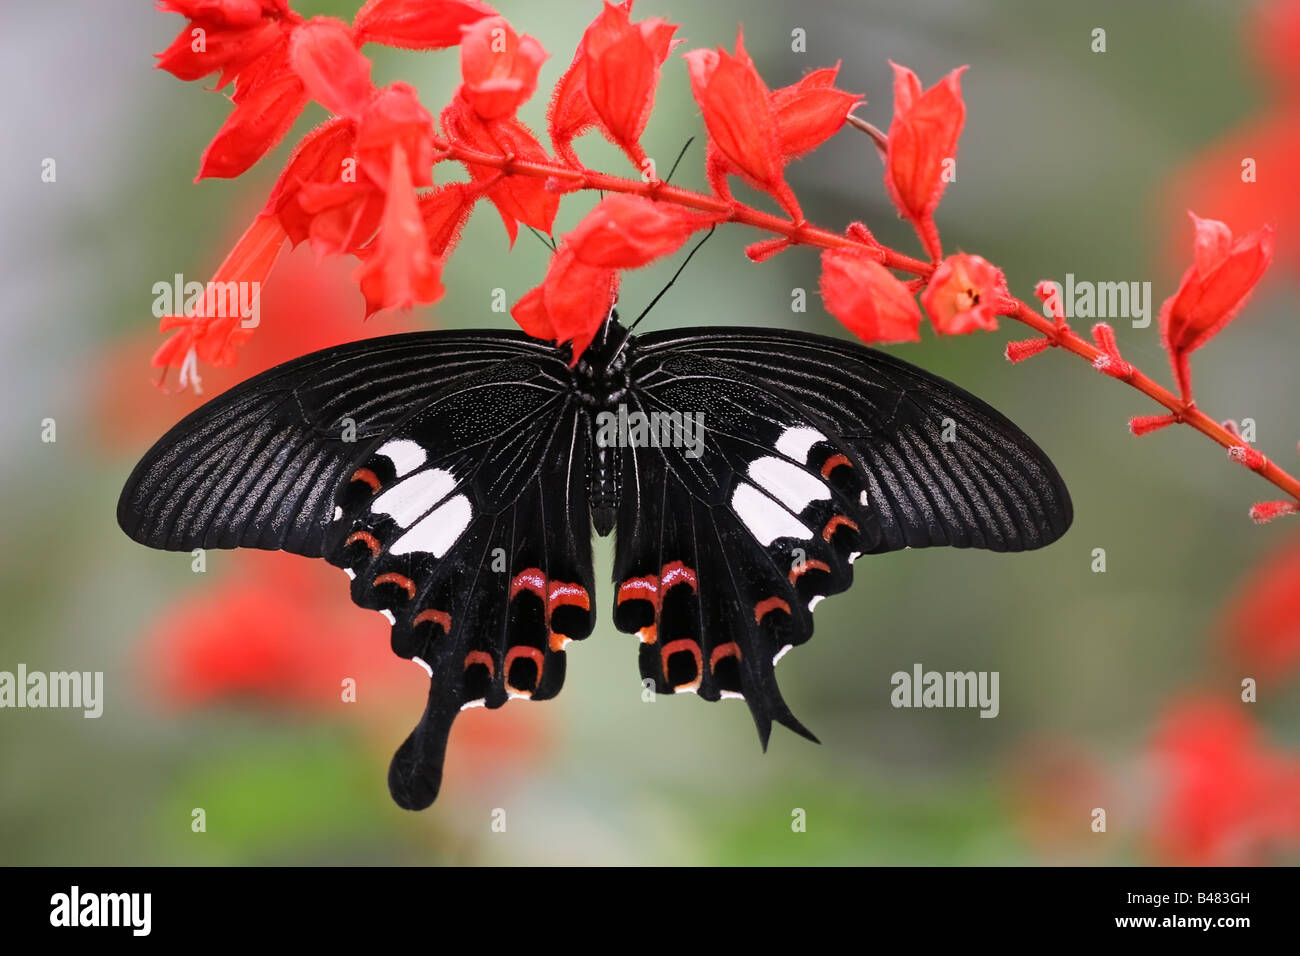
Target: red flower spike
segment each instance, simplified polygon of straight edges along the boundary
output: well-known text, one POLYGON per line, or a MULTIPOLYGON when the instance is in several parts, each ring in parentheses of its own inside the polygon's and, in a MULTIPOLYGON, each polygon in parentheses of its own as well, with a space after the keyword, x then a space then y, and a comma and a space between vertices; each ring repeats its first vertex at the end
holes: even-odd
POLYGON ((1063 306, 1060 299, 1060 288, 1053 282, 1046 280, 1042 280, 1035 285, 1034 294, 1047 308, 1048 313, 1056 322, 1057 326, 1063 326, 1066 318, 1063 306))
POLYGON ((727 195, 721 180, 726 173, 738 174, 753 186, 773 195, 794 221, 802 221, 802 212, 783 175, 784 156, 772 96, 744 49, 742 35, 738 34, 735 55, 721 50, 694 50, 684 55, 688 63, 692 92, 702 111, 709 137, 710 157, 708 161, 710 183, 720 195, 727 195))
POLYGON ((849 114, 858 106, 866 103, 864 97, 833 88, 839 69, 839 63, 835 67, 816 70, 808 74, 797 83, 772 92, 772 102, 775 109, 781 151, 786 160, 795 159, 815 149, 837 132, 846 122, 849 114))
MULTIPOLYGON (((192 384, 196 392, 201 388, 196 366, 199 359, 211 365, 230 365, 235 361, 237 350, 253 333, 254 329, 242 327, 242 316, 207 316, 203 314, 205 302, 190 315, 174 315, 162 317, 160 331, 179 330, 158 349, 151 360, 154 367, 173 367, 181 369, 181 388, 192 384)), ((276 217, 259 214, 215 272, 209 285, 231 283, 265 283, 284 245, 286 234, 276 217)))
POLYGON ((344 161, 355 154, 355 123, 337 116, 308 133, 298 144, 273 189, 261 214, 278 216, 283 227, 295 247, 307 237, 312 216, 304 211, 300 203, 301 190, 305 183, 338 183, 344 172, 344 161))
POLYGON ((1161 415, 1137 416, 1130 419, 1129 426, 1132 434, 1139 437, 1160 429, 1176 424, 1179 420, 1174 414, 1161 415))
POLYGON ((942 334, 966 334, 976 330, 995 330, 997 326, 997 307, 1007 293, 1005 280, 1001 271, 977 255, 956 254, 945 259, 938 265, 923 294, 921 300, 936 330, 942 334))
POLYGON ((850 238, 873 247, 879 248, 880 244, 866 225, 861 222, 856 221, 851 223, 846 230, 846 235, 850 238))
POLYGON ((1269 226, 1235 240, 1228 226, 1215 220, 1201 219, 1190 213, 1195 227, 1194 262, 1185 272, 1176 293, 1164 302, 1159 315, 1162 339, 1169 353, 1180 392, 1185 399, 1191 397, 1190 353, 1202 346, 1237 315, 1272 260, 1274 249, 1273 228, 1269 226))
POLYGON ((465 183, 451 183, 420 196, 419 205, 431 253, 441 259, 445 259, 454 247, 481 193, 465 183))
POLYGON ((677 26, 657 18, 633 24, 630 20, 631 0, 615 5, 607 3, 586 31, 571 64, 556 86, 548 113, 548 129, 557 154, 570 167, 583 168, 570 143, 591 127, 599 127, 604 136, 623 151, 639 169, 645 170, 645 154, 639 143, 653 105, 660 70, 675 42, 672 38, 677 26))
POLYGON ((866 343, 918 341, 921 315, 914 298, 905 285, 880 263, 864 252, 836 249, 823 252, 820 291, 826 308, 842 323, 866 343))
POLYGON ((1256 503, 1250 510, 1250 517, 1255 523, 1263 524, 1285 515, 1295 514, 1300 508, 1295 501, 1272 501, 1256 503))
POLYGON ((394 145, 392 152, 387 198, 379 231, 373 243, 361 250, 363 263, 356 273, 367 305, 367 316, 383 308, 408 308, 417 303, 430 303, 440 298, 444 290, 440 282, 441 263, 431 253, 423 219, 411 181, 407 160, 401 145, 394 145))
POLYGON ((886 187, 900 213, 915 224, 919 231, 931 219, 946 185, 943 175, 945 160, 954 159, 965 116, 965 108, 960 89, 960 75, 967 67, 961 67, 951 72, 935 86, 923 92, 918 77, 909 68, 891 62, 894 72, 894 114, 889 131, 885 176, 886 187))
POLYGON ((1014 364, 1024 361, 1048 349, 1053 344, 1048 338, 1034 338, 1032 339, 1009 342, 1005 349, 1005 357, 1014 364))
POLYGON ((491 120, 512 114, 536 92, 538 72, 542 64, 549 56, 536 39, 527 35, 519 36, 504 17, 484 17, 465 29, 461 45, 462 95, 481 119, 491 120))
POLYGON ((483 18, 497 15, 494 8, 478 0, 369 0, 354 17, 353 32, 358 45, 371 42, 404 49, 420 50, 443 49, 458 45, 461 41, 463 28, 483 18))
POLYGON ((265 5, 249 0, 186 2, 182 0, 163 0, 159 8, 186 16, 190 21, 166 51, 156 55, 158 67, 185 81, 195 81, 220 70, 220 76, 215 88, 219 89, 234 81, 241 86, 246 85, 256 64, 267 59, 280 59, 279 41, 302 19, 285 5, 265 5))
POLYGON ((369 101, 373 88, 370 77, 370 61, 355 48, 350 28, 340 20, 319 16, 299 27, 294 33, 290 42, 290 62, 309 95, 332 113, 353 118, 359 117, 369 101))
POLYGON ((203 153, 196 181, 206 178, 235 178, 245 172, 280 141, 306 104, 307 97, 302 83, 294 73, 286 71, 273 80, 260 85, 256 90, 241 100, 203 153))
POLYGON ((571 247, 566 242, 553 257, 543 284, 523 296, 512 310, 512 315, 524 330, 535 337, 554 340, 558 344, 572 342, 572 366, 576 363, 595 336, 617 297, 619 275, 616 270, 592 266, 578 261, 571 247))
POLYGON ((591 266, 616 269, 628 269, 641 267, 680 248, 693 233, 716 222, 722 217, 693 212, 678 206, 658 203, 644 197, 616 194, 604 198, 564 239, 578 261, 591 266))

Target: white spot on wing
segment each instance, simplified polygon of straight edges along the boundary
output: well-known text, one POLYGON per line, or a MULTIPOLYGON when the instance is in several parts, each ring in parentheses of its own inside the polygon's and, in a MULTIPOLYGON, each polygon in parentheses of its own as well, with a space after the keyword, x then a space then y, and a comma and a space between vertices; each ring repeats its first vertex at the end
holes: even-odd
POLYGON ((462 705, 460 709, 462 711, 477 707, 485 707, 486 703, 485 698, 481 698, 475 700, 469 701, 462 705))
POLYGON ((861 557, 861 552, 854 551, 850 554, 848 558, 849 563, 851 564, 855 563, 857 559, 861 557))
POLYGON ((406 439, 395 439, 387 442, 377 450, 377 454, 383 455, 392 461, 395 469, 396 475, 400 477, 408 474, 425 463, 427 455, 423 447, 413 441, 406 439))
POLYGON ((793 644, 787 644, 780 648, 773 658, 773 663, 774 667, 792 648, 793 644))
POLYGON ((457 495, 435 509, 414 525, 395 541, 389 552, 395 556, 416 552, 430 553, 436 558, 441 558, 459 538, 470 522, 472 515, 472 507, 466 495, 457 495))
POLYGON ((402 528, 407 528, 441 501, 455 489, 455 479, 450 472, 439 468, 421 472, 404 479, 377 497, 371 505, 372 511, 390 515, 402 528))
POLYGON ((801 468, 785 460, 771 456, 764 456, 751 463, 747 472, 751 479, 781 501, 793 513, 801 513, 812 500, 830 500, 830 490, 824 483, 801 468))
POLYGON ((720 697, 723 699, 744 699, 743 693, 727 690, 720 690, 720 697))
POLYGON ((866 490, 861 490, 859 497, 860 504, 865 507, 869 507, 870 502, 866 490))
POLYGON ((433 677, 433 674, 431 666, 421 658, 417 656, 413 656, 411 660, 420 666, 425 670, 429 677, 433 677))
POLYGON ((355 580, 356 576, 356 572, 350 568, 343 568, 344 573, 348 576, 350 580, 355 580))
POLYGON ((730 504, 754 537, 766 547, 779 537, 789 537, 801 539, 810 539, 813 532, 786 509, 753 486, 745 482, 739 482, 733 494, 730 504))
POLYGON ((392 611, 388 609, 380 609, 380 613, 389 621, 390 625, 396 625, 396 618, 392 611))
POLYGON ((334 510, 333 519, 334 521, 338 521, 342 516, 343 512, 341 507, 336 506, 334 510))
POLYGON ((826 440, 826 436, 816 429, 808 426, 796 426, 785 429, 776 444, 776 450, 787 457, 802 463, 806 463, 809 451, 815 443, 826 440))
POLYGON ((808 608, 810 612, 814 611, 816 606, 824 599, 825 595, 814 595, 808 603, 808 608))

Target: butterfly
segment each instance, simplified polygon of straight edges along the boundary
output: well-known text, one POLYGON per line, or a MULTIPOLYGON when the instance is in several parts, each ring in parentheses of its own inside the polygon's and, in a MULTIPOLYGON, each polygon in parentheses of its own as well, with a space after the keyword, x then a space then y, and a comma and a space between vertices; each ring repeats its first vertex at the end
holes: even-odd
POLYGON ((657 693, 745 700, 766 749, 773 721, 815 741, 783 700, 774 671, 784 653, 810 639, 817 602, 850 586, 854 562, 864 555, 939 545, 1007 552, 1040 548, 1061 536, 1073 520, 1069 493, 1049 458, 1009 420, 964 390, 894 357, 857 344, 796 331, 716 327, 632 334, 611 310, 598 335, 575 364, 570 349, 517 332, 431 331, 368 339, 319 351, 261 373, 208 402, 174 427, 138 463, 120 495, 118 524, 135 541, 157 549, 260 548, 322 558, 348 573, 353 602, 387 616, 393 652, 427 669, 431 686, 422 718, 392 759, 388 779, 393 800, 409 810, 429 807, 439 791, 449 729, 465 708, 553 698, 563 686, 568 646, 591 635, 597 617, 591 534, 616 535, 612 618, 617 629, 637 636, 642 681, 657 693))

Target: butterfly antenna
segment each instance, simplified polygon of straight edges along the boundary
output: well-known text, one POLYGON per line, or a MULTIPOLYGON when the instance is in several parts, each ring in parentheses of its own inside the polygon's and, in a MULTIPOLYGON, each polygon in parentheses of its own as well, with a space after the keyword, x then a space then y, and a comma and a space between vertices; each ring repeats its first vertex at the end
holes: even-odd
POLYGON ((687 151, 694 141, 695 137, 691 136, 682 147, 677 157, 664 180, 665 183, 670 181, 687 151))
POLYGON ((667 284, 657 293, 646 307, 631 324, 628 328, 627 333, 615 352, 615 358, 621 352, 632 336, 633 331, 637 326, 649 313, 659 301, 675 283, 691 260, 698 251, 713 234, 716 229, 716 223, 711 225, 707 233, 693 247, 667 284))
POLYGON ((532 226, 526 226, 550 252, 554 253, 557 248, 553 237, 549 238, 532 226))

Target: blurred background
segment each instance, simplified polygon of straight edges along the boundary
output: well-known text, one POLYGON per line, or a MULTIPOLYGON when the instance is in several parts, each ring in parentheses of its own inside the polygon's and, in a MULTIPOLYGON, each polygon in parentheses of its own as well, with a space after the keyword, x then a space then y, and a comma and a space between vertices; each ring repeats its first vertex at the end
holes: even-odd
MULTIPOLYGON (((3 171, 0 510, 0 669, 103 671, 104 716, 92 721, 76 710, 0 710, 0 864, 453 863, 773 864, 1272 863, 1300 861, 1300 535, 1294 518, 1253 526, 1247 507, 1277 493, 1187 428, 1132 438, 1126 419, 1158 409, 1081 362, 1054 352, 1011 367, 1001 353, 1020 328, 890 348, 895 354, 958 382, 1010 416, 1052 456, 1072 490, 1077 520, 1061 543, 1027 556, 917 550, 859 563, 856 587, 819 608, 816 639, 781 662, 785 699, 822 741, 819 748, 778 728, 764 756, 744 704, 674 696, 643 704, 633 639, 610 627, 611 589, 602 590, 597 634, 571 649, 565 692, 553 702, 466 713, 453 734, 441 798, 416 815, 393 806, 384 783, 387 762, 422 710, 427 677, 390 653, 384 620, 349 603, 343 576, 322 562, 252 552, 210 552, 201 574, 186 555, 146 551, 117 530, 115 499, 134 460, 200 399, 158 379, 152 285, 180 273, 203 282, 258 210, 296 138, 325 116, 313 104, 277 151, 239 180, 192 182, 201 151, 229 113, 227 99, 152 68, 186 21, 142 2, 15 4, 3 35, 3 171), (999 671, 1001 714, 891 708, 890 675, 919 663, 927 669, 999 671), (357 702, 340 701, 341 678, 357 679, 357 702), (1258 701, 1240 701, 1245 677, 1258 681, 1258 701), (44 159, 56 159, 56 182, 41 181, 44 159), (42 441, 43 419, 55 419, 57 441, 42 441), (1106 809, 1106 832, 1093 832, 1094 808, 1106 809)), ((1255 420, 1259 448, 1289 468, 1296 464, 1298 173, 1300 30, 1294 2, 1041 4, 1032 0, 637 3, 636 14, 679 22, 688 47, 733 45, 737 26, 770 87, 841 60, 839 86, 868 96, 859 116, 889 127, 892 59, 914 68, 927 86, 961 63, 968 113, 957 176, 938 213, 947 248, 979 253, 1004 268, 1014 293, 1028 298, 1037 279, 1152 280, 1155 311, 1191 257, 1187 206, 1243 229, 1277 221, 1279 258, 1242 318, 1193 359, 1200 405, 1218 416, 1255 420), (1240 160, 1259 158, 1259 182, 1240 185, 1240 160), (790 52, 794 29, 806 30, 807 53, 790 52), (1106 52, 1092 52, 1094 28, 1106 30, 1106 52)), ((363 321, 352 261, 315 263, 306 245, 281 260, 262 299, 262 325, 233 369, 204 369, 205 399, 257 370, 336 341, 409 329, 510 326, 510 317, 491 311, 491 289, 505 287, 511 302, 542 280, 549 251, 524 231, 512 252, 494 210, 480 207, 443 276, 448 293, 435 307, 363 321)), ((843 336, 812 294, 807 314, 790 314, 791 288, 817 289, 818 256, 798 249, 756 267, 741 254, 756 232, 723 227, 648 320, 655 327, 710 323, 789 326, 843 336)), ((888 244, 916 249, 886 200, 876 151, 849 128, 787 173, 811 221, 837 229, 861 218, 888 244)), ((500 1, 497 8, 552 53, 523 119, 543 131, 545 101, 598 7, 594 0, 500 1)), ((696 136, 673 181, 704 190, 702 128, 682 60, 669 58, 644 144, 654 157, 671 156, 696 136)), ((457 51, 423 54, 368 47, 377 82, 408 80, 435 114, 460 79, 457 51)), ((1124 357, 1167 382, 1158 332, 1117 323, 1124 357)), ((623 303, 647 303, 675 268, 676 259, 625 277, 623 303)), ((577 144, 588 166, 623 174, 627 160, 594 134, 577 144)), ((356 0, 293 0, 300 14, 353 17, 356 0)), ((555 232, 572 229, 594 197, 564 201, 555 232)), ((597 582, 610 580, 609 541, 598 542, 597 582)))

